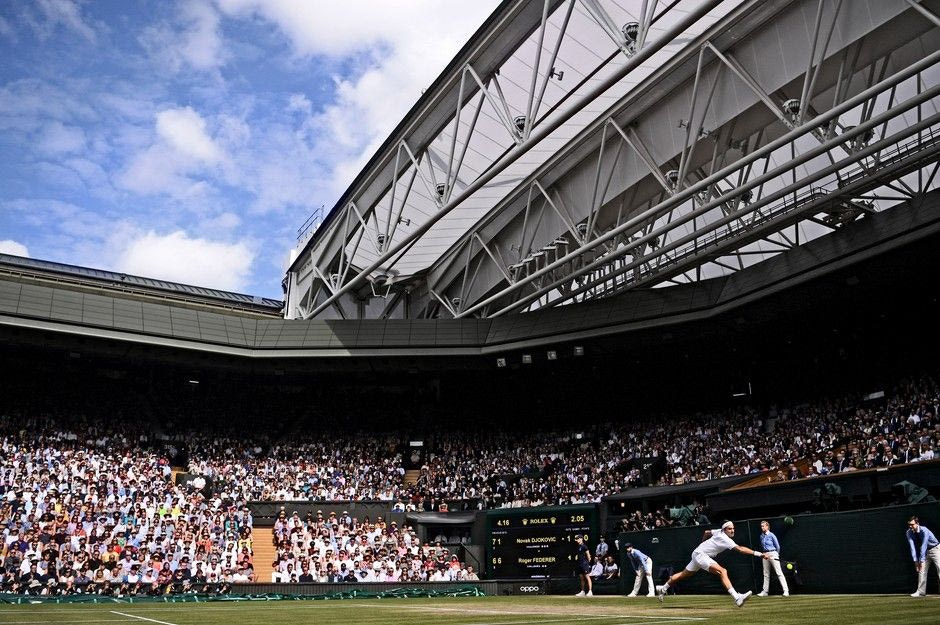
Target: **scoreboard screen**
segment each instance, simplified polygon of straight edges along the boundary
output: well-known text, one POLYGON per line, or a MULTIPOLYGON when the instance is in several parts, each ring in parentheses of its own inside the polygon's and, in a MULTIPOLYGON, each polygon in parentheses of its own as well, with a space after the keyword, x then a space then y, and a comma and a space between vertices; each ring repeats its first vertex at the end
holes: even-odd
POLYGON ((577 564, 577 544, 574 537, 583 536, 589 548, 593 549, 597 533, 596 522, 596 511, 594 505, 559 508, 539 508, 496 510, 488 513, 489 542, 487 546, 487 558, 488 572, 491 577, 510 578, 570 577, 575 573, 577 564))

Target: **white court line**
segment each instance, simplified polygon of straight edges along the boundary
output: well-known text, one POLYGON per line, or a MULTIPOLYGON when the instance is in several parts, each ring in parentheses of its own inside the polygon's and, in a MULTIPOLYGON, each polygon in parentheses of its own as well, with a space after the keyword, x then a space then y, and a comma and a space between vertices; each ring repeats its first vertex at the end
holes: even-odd
MULTIPOLYGON (((571 611, 558 610, 554 611, 540 610, 536 612, 528 611, 512 611, 493 609, 434 606, 409 606, 385 604, 380 605, 376 604, 359 603, 350 605, 352 607, 375 608, 387 608, 391 609, 433 612, 445 612, 465 614, 521 615, 530 616, 564 616, 571 618, 571 611)), ((668 616, 609 614, 590 614, 579 618, 655 619, 651 622, 671 622, 679 620, 686 621, 703 621, 707 619, 703 617, 668 616)), ((539 621, 543 622, 554 622, 552 621, 539 621)))
MULTIPOLYGON (((464 625, 539 625, 543 623, 572 622, 580 622, 588 620, 606 619, 610 617, 602 616, 581 616, 573 620, 571 614, 565 618, 559 618, 543 620, 534 620, 512 621, 490 622, 463 624, 464 625)), ((537 617, 537 614, 533 614, 533 617, 537 617)), ((500 613, 494 613, 495 616, 500 613)))
MULTIPOLYGON (((644 618, 642 617, 620 616, 583 616, 573 617, 569 614, 567 617, 547 620, 525 620, 515 621, 485 622, 466 624, 464 625, 540 625, 544 623, 566 623, 570 622, 575 623, 580 623, 584 621, 593 620, 617 618, 644 618)), ((668 619, 670 620, 637 621, 630 621, 618 625, 645 625, 686 622, 690 620, 683 617, 652 617, 659 619, 668 619)))
POLYGON ((156 623, 162 625, 176 625, 170 622, 153 619, 145 617, 133 615, 116 611, 110 611, 111 613, 123 616, 150 622, 156 623))
MULTIPOLYGON (((616 625, 654 625, 654 623, 686 623, 689 619, 680 616, 678 617, 673 617, 672 620, 666 621, 630 621, 626 623, 619 623, 616 625)), ((662 617, 655 617, 658 618, 664 618, 662 617)), ((704 619, 697 619, 700 620, 706 620, 704 619)))

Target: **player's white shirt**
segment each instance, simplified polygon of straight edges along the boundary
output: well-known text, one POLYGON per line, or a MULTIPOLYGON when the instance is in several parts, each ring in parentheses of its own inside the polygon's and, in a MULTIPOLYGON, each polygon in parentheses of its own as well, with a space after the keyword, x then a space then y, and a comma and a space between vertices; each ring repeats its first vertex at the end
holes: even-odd
POLYGON ((693 553, 700 553, 713 558, 724 551, 732 549, 736 547, 736 543, 721 530, 716 530, 712 537, 703 542, 695 549, 693 553))

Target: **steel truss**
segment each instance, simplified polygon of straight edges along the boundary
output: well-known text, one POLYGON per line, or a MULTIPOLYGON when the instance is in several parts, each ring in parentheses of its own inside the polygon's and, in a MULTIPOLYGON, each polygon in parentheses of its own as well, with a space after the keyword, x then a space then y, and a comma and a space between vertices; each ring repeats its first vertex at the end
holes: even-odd
MULTIPOLYGON (((536 42, 528 83, 521 99, 509 102, 500 78, 500 67, 482 77, 471 62, 460 68, 455 110, 434 140, 416 148, 403 138, 395 147, 391 179, 386 190, 367 206, 354 201, 346 204, 303 261, 288 274, 288 315, 309 318, 331 309, 342 317, 350 313, 340 300, 347 292, 356 300, 386 294, 402 286, 406 292, 416 287, 410 276, 401 276, 395 265, 430 228, 538 143, 645 60, 671 42, 722 2, 707 0, 688 13, 675 1, 656 12, 658 2, 644 2, 637 20, 638 35, 627 44, 624 34, 616 52, 593 67, 582 69, 581 80, 566 83, 563 94, 547 107, 545 95, 549 85, 566 71, 557 69, 558 57, 576 9, 589 14, 603 26, 610 25, 610 16, 596 0, 541 0, 541 18, 532 36, 536 42), (467 166, 467 156, 478 142, 508 142, 508 146, 477 171, 467 166), (410 202, 432 201, 434 212, 422 214, 420 224, 402 216, 410 202), (658 21, 672 16, 678 14, 677 22, 653 43, 647 43, 647 36, 658 21), (625 54, 630 61, 605 77, 614 55, 625 54), (494 139, 492 122, 484 132, 480 121, 495 120, 503 135, 494 139), (403 237, 401 226, 413 228, 403 237), (305 274, 313 277, 301 288, 305 274)), ((517 4, 532 4, 522 0, 517 4)))
MULTIPOLYGON (((537 167, 425 273, 402 276, 395 265, 434 225, 601 94, 682 33, 716 3, 707 3, 652 44, 646 41, 659 2, 644 2, 636 29, 618 29, 600 1, 561 2, 553 23, 560 26, 545 64, 541 59, 553 4, 545 2, 522 116, 513 116, 496 73, 483 79, 470 65, 463 67, 447 152, 439 155, 432 144, 416 151, 403 139, 396 148, 393 180, 381 202, 364 211, 351 201, 324 241, 337 240, 333 256, 311 254, 310 269, 316 278, 295 307, 299 316, 311 317, 332 309, 347 317, 343 297, 379 298, 382 306, 355 311, 358 316, 389 317, 397 307, 404 316, 494 316, 604 297, 627 289, 689 282, 739 270, 890 205, 925 192, 935 184, 940 140, 935 74, 940 52, 922 55, 911 63, 911 52, 890 46, 874 57, 860 42, 830 50, 845 4, 842 0, 815 0, 808 60, 798 80, 769 89, 721 38, 722 27, 695 39, 686 52, 695 61, 686 108, 670 105, 671 120, 648 129, 629 109, 628 95, 591 123, 561 152, 537 167), (585 10, 610 38, 625 65, 578 100, 540 114, 545 89, 554 72, 559 48, 576 5, 585 10), (469 172, 464 164, 480 119, 488 110, 513 144, 485 170, 469 172), (437 211, 401 237, 402 215, 417 182, 437 211), (722 121, 715 101, 731 85, 755 102, 722 121), (666 159, 655 128, 680 127, 682 136, 673 156, 666 159), (582 165, 578 176, 556 173, 562 159, 576 151, 582 165), (372 262, 359 269, 363 237, 371 240, 372 262), (408 296, 418 294, 419 307, 405 311, 408 296), (637 172, 630 184, 625 171, 637 172)), ((909 2, 927 27, 937 19, 925 6, 909 2)))

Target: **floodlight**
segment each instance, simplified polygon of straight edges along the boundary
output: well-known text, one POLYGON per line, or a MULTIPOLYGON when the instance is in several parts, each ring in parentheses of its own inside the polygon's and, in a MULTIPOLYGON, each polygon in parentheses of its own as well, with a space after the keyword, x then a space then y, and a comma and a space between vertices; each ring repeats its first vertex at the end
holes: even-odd
POLYGON ((638 38, 639 30, 639 24, 636 22, 632 22, 622 25, 621 31, 628 44, 635 44, 638 38))

